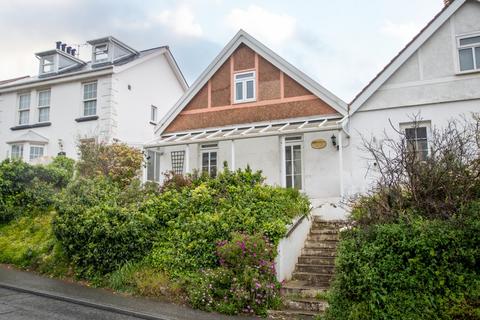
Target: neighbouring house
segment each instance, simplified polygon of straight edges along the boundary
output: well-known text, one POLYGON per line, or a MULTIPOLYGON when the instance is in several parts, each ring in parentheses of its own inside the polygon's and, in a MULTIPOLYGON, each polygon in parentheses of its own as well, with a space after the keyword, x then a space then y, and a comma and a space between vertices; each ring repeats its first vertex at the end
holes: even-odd
POLYGON ((198 170, 214 175, 227 163, 230 169, 244 168, 248 165, 255 170, 262 170, 268 183, 300 189, 312 199, 340 198, 342 191, 342 178, 343 126, 348 106, 340 99, 280 57, 241 29, 232 39, 164 118, 159 123, 157 129, 158 140, 147 145, 149 160, 146 176, 147 180, 162 181, 161 173, 169 171, 183 174, 198 170))
POLYGON ((428 156, 432 129, 442 127, 451 119, 466 116, 480 112, 480 0, 451 0, 445 1, 446 5, 433 19, 357 96, 349 106, 349 146, 345 151, 344 169, 350 174, 345 178, 346 194, 350 195, 368 190, 375 175, 375 163, 366 159, 364 153, 358 148, 362 146, 362 136, 368 139, 372 139, 380 146, 387 135, 391 138, 398 137, 398 130, 405 131, 407 138, 416 144, 419 157, 423 158, 428 156), (417 128, 412 128, 412 119, 417 114, 422 120, 417 128))
POLYGON ((121 141, 134 146, 140 146, 146 141, 153 139, 155 126, 158 121, 181 96, 189 88, 168 47, 163 46, 142 51, 138 51, 113 37, 109 36, 87 42, 91 49, 91 62, 85 62, 80 59, 76 50, 64 43, 58 41, 55 48, 35 54, 39 61, 38 75, 31 77, 24 77, 0 82, 0 159, 10 157, 32 162, 47 161, 51 157, 61 153, 73 158, 77 157, 76 145, 80 139, 94 139, 105 142, 121 141))

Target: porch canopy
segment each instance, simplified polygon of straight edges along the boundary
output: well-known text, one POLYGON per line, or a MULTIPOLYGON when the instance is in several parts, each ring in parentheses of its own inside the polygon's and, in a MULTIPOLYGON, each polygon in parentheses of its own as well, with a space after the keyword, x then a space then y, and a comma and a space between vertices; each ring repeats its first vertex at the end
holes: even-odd
POLYGON ((278 135, 295 134, 309 132, 336 130, 342 130, 342 119, 337 117, 321 117, 303 120, 288 120, 264 123, 259 123, 248 125, 243 124, 239 125, 220 128, 207 129, 202 131, 188 131, 162 135, 161 137, 148 143, 144 147, 147 149, 166 146, 182 145, 196 143, 203 143, 230 140, 244 139, 269 136, 278 135))

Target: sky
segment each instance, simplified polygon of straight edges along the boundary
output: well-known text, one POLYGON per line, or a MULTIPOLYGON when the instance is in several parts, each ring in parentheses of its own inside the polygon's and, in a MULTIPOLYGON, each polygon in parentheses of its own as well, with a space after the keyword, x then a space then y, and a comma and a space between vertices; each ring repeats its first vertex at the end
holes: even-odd
POLYGON ((90 60, 90 48, 84 45, 86 41, 108 35, 112 35, 138 50, 165 45, 169 46, 189 84, 195 80, 239 29, 243 29, 348 103, 443 6, 443 0, 421 0, 411 1, 389 0, 256 0, 141 0, 134 1, 120 0, 0 0, 0 27, 2 40, 0 44, 0 80, 27 75, 35 75, 38 71, 38 61, 33 54, 54 48, 56 41, 60 40, 73 46, 80 45, 80 58, 90 60))

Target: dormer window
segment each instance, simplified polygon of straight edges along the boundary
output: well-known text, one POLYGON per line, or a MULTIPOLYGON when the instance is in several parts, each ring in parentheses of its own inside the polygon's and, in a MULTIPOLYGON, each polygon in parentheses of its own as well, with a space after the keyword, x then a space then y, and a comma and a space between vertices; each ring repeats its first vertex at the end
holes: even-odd
POLYGON ((238 73, 234 74, 234 102, 239 103, 255 101, 256 100, 255 93, 255 71, 247 72, 238 73))
POLYGON ((40 71, 42 74, 45 73, 50 73, 55 71, 55 65, 54 60, 55 62, 55 56, 53 55, 49 55, 51 56, 46 56, 41 58, 41 62, 40 71))
POLYGON ((98 63, 108 61, 109 58, 108 53, 108 44, 100 44, 95 46, 94 45, 93 53, 94 63, 98 63))

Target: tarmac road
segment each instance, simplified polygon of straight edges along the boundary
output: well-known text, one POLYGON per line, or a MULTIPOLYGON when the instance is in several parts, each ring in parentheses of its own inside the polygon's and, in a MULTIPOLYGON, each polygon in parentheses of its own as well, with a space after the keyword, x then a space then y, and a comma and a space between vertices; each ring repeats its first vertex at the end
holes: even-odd
POLYGON ((61 301, 53 299, 7 289, 0 288, 0 320, 78 320, 82 319, 95 320, 136 320, 141 318, 128 316, 94 308, 61 301))

